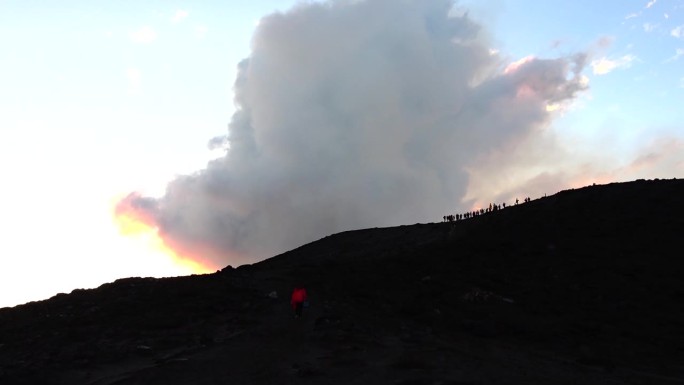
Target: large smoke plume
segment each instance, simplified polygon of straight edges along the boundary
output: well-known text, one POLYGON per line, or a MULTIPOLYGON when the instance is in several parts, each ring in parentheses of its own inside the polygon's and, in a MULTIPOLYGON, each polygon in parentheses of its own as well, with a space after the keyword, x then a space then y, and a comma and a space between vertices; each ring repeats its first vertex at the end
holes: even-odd
POLYGON ((287 12, 263 17, 253 36, 251 55, 239 64, 239 73, 234 86, 236 111, 230 121, 227 137, 211 139, 212 146, 225 144, 226 156, 210 162, 204 170, 172 180, 164 196, 156 200, 133 194, 121 203, 158 227, 167 244, 185 254, 202 254, 202 259, 215 267, 257 261, 332 233, 350 229, 440 220, 443 214, 456 211, 469 183, 466 170, 480 156, 528 135, 549 124, 548 107, 571 100, 585 85, 580 74, 585 63, 582 55, 545 60, 531 58, 507 65, 490 47, 480 26, 466 15, 459 16, 450 0, 346 0, 302 4, 287 12))

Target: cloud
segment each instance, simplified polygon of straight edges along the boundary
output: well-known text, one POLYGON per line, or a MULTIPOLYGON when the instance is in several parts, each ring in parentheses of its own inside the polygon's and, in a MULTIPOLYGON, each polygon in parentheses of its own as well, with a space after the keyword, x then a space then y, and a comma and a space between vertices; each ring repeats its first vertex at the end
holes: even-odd
MULTIPOLYGON (((628 20, 634 18, 640 17, 642 14, 643 10, 641 10, 637 12, 633 12, 625 16, 624 20, 628 20)), ((657 1, 658 0, 651 0, 645 5, 643 9, 649 9, 655 5, 657 1)))
POLYGON ((666 60, 665 63, 666 63, 678 60, 680 57, 684 56, 684 49, 680 48, 677 48, 674 55, 666 60))
POLYGON ((609 48, 614 43, 615 39, 613 36, 601 36, 592 44, 596 47, 594 48, 600 50, 605 50, 609 48))
POLYGON ((643 26, 644 31, 648 33, 653 31, 659 26, 658 24, 644 23, 643 26))
POLYGON ((629 68, 634 60, 636 60, 636 56, 632 55, 625 55, 617 59, 612 60, 605 57, 591 62, 591 66, 594 74, 599 75, 604 75, 609 73, 616 69, 621 68, 629 68))
POLYGON ((129 33, 129 38, 134 42, 140 44, 147 44, 151 43, 155 41, 157 37, 156 31, 152 28, 148 26, 144 26, 137 30, 129 33))
POLYGON ((201 253, 202 263, 217 267, 257 261, 335 232, 359 228, 433 221, 455 210, 468 189, 470 173, 482 157, 497 151, 507 151, 549 125, 553 115, 546 110, 549 105, 571 103, 587 86, 583 71, 587 60, 584 54, 545 59, 527 58, 509 66, 491 48, 480 25, 467 16, 450 16, 451 0, 369 0, 298 4, 293 10, 264 17, 256 28, 249 57, 240 62, 234 87, 236 111, 230 120, 227 136, 210 140, 210 147, 227 147, 225 154, 195 173, 178 177, 168 184, 165 195, 155 199, 134 195, 129 199, 155 226, 167 244, 184 255, 201 253))
POLYGON ((621 150, 619 155, 611 154, 607 151, 596 151, 594 145, 579 142, 562 144, 553 132, 547 131, 540 135, 528 136, 524 140, 511 144, 516 150, 493 151, 480 159, 476 166, 471 170, 471 179, 465 200, 474 208, 482 207, 490 202, 503 202, 512 203, 517 198, 528 196, 535 198, 554 193, 565 189, 582 187, 595 183, 600 184, 644 178, 649 179, 657 177, 668 178, 684 175, 684 136, 658 136, 644 140, 644 144, 627 158, 621 150), (546 151, 547 148, 554 148, 553 152, 546 151), (582 152, 582 147, 586 147, 586 153, 582 152))
POLYGON ((504 74, 509 74, 513 73, 517 71, 522 67, 529 63, 533 62, 535 60, 534 56, 530 55, 522 58, 516 61, 514 61, 508 64, 504 69, 504 74))
POLYGON ((186 18, 189 14, 188 11, 182 10, 177 10, 173 16, 172 16, 171 20, 173 23, 177 23, 181 21, 186 18))
POLYGON ((671 36, 675 37, 676 38, 682 38, 684 35, 683 36, 684 29, 684 25, 681 25, 676 27, 671 30, 671 36))
POLYGON ((651 141, 647 144, 627 166, 619 169, 615 172, 620 179, 652 178, 654 175, 666 178, 684 174, 684 138, 674 137, 662 137, 651 141))

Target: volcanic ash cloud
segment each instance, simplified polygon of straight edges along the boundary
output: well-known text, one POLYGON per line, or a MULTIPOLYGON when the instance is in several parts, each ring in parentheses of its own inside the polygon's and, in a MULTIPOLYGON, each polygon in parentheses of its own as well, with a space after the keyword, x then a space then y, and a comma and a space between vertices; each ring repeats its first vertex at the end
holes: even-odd
POLYGON ((263 17, 253 37, 251 55, 240 63, 234 89, 236 109, 225 138, 212 138, 211 146, 226 144, 226 156, 210 162, 204 170, 172 180, 165 195, 157 200, 132 194, 124 202, 155 223, 166 242, 181 253, 195 256, 200 249, 203 261, 217 267, 263 259, 332 233, 350 229, 433 221, 454 210, 467 189, 468 177, 465 169, 479 157, 548 124, 547 106, 571 100, 585 85, 580 74, 585 60, 583 55, 547 60, 530 58, 507 66, 484 40, 481 26, 466 16, 455 16, 451 1, 435 0, 352 0, 298 5, 290 11, 263 17))

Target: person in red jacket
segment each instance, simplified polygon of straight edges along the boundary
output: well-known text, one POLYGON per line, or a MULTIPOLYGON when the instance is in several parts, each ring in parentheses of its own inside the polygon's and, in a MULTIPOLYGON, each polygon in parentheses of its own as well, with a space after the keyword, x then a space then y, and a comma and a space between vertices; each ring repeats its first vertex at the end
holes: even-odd
POLYGON ((302 316, 303 309, 304 303, 307 299, 307 294, 306 289, 302 286, 296 286, 292 292, 291 301, 291 305, 295 313, 295 317, 298 318, 302 316))

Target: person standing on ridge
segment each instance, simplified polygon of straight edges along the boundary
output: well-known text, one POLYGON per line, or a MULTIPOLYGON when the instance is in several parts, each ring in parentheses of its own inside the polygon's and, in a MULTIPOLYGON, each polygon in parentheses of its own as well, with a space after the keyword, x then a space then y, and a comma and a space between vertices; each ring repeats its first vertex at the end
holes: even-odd
POLYGON ((304 303, 307 299, 307 294, 306 290, 303 286, 299 285, 294 288, 292 293, 291 300, 291 305, 295 313, 295 318, 300 318, 302 315, 304 303))

